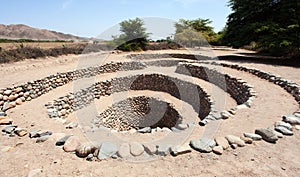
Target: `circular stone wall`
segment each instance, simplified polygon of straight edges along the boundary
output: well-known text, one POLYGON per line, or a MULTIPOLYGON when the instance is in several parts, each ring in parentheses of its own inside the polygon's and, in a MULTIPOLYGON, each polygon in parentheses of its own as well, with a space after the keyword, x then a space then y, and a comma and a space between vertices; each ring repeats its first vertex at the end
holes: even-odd
POLYGON ((138 129, 146 127, 154 128, 159 127, 161 128, 166 127, 170 128, 182 122, 182 118, 178 112, 174 109, 172 105, 163 101, 159 100, 155 98, 151 98, 143 96, 129 98, 128 99, 118 102, 114 104, 109 108, 103 112, 95 119, 93 123, 98 127, 103 126, 120 131, 129 130, 133 128, 138 129))

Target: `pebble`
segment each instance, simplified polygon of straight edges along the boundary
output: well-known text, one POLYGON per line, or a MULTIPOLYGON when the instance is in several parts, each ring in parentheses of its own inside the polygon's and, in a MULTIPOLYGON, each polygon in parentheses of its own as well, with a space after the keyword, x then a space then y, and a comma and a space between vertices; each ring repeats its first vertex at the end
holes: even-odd
POLYGON ((129 130, 130 135, 131 134, 134 134, 138 131, 136 129, 132 128, 129 130))
POLYGON ((50 135, 48 136, 52 135, 52 132, 51 131, 46 131, 44 132, 39 134, 40 137, 50 135))
POLYGON ((117 146, 114 144, 110 142, 104 142, 102 143, 97 156, 98 159, 104 159, 111 158, 115 156, 118 150, 117 146))
POLYGON ((236 110, 238 109, 233 108, 228 111, 228 112, 233 115, 237 114, 236 113, 236 110))
POLYGON ((259 128, 261 129, 257 129, 256 128, 255 133, 261 136, 263 140, 264 140, 271 143, 275 143, 278 139, 277 135, 276 135, 274 130, 263 128, 259 128))
POLYGON ((191 150, 190 146, 184 145, 183 146, 179 146, 171 147, 170 149, 171 155, 176 156, 189 153, 192 152, 192 148, 191 150))
POLYGON ((34 130, 36 131, 31 131, 29 134, 30 139, 31 138, 35 138, 40 137, 40 131, 42 130, 34 130))
POLYGON ((231 117, 232 115, 227 111, 222 111, 220 114, 222 118, 223 119, 227 119, 231 117))
POLYGON ((222 137, 216 137, 215 140, 217 145, 222 146, 224 150, 229 148, 229 144, 226 138, 222 137))
POLYGON ((31 170, 28 174, 27 177, 37 177, 42 176, 42 174, 43 170, 41 169, 33 169, 35 170, 31 170))
POLYGON ((78 123, 74 122, 70 122, 68 125, 67 124, 65 128, 68 129, 72 129, 78 127, 78 123))
POLYGON ((0 121, 0 125, 9 125, 13 123, 13 120, 10 118, 6 118, 1 120, 0 121))
POLYGON ((10 95, 12 92, 12 90, 5 90, 4 93, 4 95, 10 95))
POLYGON ((94 156, 94 154, 89 154, 86 158, 87 161, 92 161, 94 156))
POLYGON ((46 136, 42 136, 36 139, 36 143, 39 143, 44 142, 49 139, 50 135, 44 135, 46 136))
POLYGON ((218 155, 222 155, 224 150, 223 151, 223 147, 221 146, 217 146, 213 147, 212 151, 216 154, 218 155))
POLYGON ((0 111, 0 116, 7 116, 5 112, 0 111))
POLYGON ((80 147, 80 142, 79 138, 75 136, 72 136, 68 138, 65 142, 63 146, 64 151, 67 152, 74 152, 79 145, 80 147))
POLYGON ((17 127, 18 126, 9 125, 5 127, 2 129, 2 132, 9 134, 12 134, 17 127))
POLYGON ((194 149, 200 152, 208 153, 212 151, 212 149, 216 144, 216 142, 212 139, 206 138, 202 138, 198 140, 191 140, 190 142, 190 146, 194 149))
POLYGON ((28 131, 26 129, 22 128, 17 128, 13 131, 19 136, 22 137, 28 134, 28 131))
POLYGON ((238 137, 233 135, 228 135, 225 137, 229 143, 230 144, 236 144, 240 147, 241 147, 245 146, 245 142, 238 137))
POLYGON ((21 105, 23 101, 21 100, 23 99, 19 98, 15 101, 17 105, 21 105))
POLYGON ((275 135, 276 133, 277 138, 283 138, 285 136, 283 134, 277 131, 274 131, 275 135))
POLYGON ((5 102, 3 106, 2 110, 5 111, 11 108, 10 105, 10 103, 9 102, 5 102))
POLYGON ((283 121, 288 123, 293 124, 300 125, 300 118, 293 115, 287 115, 283 116, 283 121))
POLYGON ((144 127, 144 128, 137 130, 137 132, 142 133, 151 133, 151 129, 152 131, 151 127, 144 127))
POLYGON ((283 126, 276 126, 275 129, 277 131, 283 134, 283 135, 292 136, 293 134, 293 132, 287 128, 283 126))
POLYGON ((64 145, 67 140, 72 136, 74 135, 68 135, 66 136, 65 136, 57 141, 55 144, 56 146, 60 146, 64 145))
POLYGON ((171 127, 172 132, 176 132, 174 133, 178 132, 181 132, 181 130, 175 127, 171 127))
POLYGON ((131 156, 130 155, 130 145, 127 143, 122 143, 119 148, 118 153, 119 157, 124 158, 131 156))
POLYGON ((81 145, 77 147, 75 151, 77 156, 80 157, 86 157, 90 154, 93 154, 96 150, 97 148, 98 147, 90 143, 85 143, 87 144, 81 144, 81 145))
POLYGON ((157 146, 153 144, 146 144, 145 146, 144 144, 145 150, 148 154, 152 155, 157 153, 157 146))
POLYGON ((242 140, 247 144, 252 144, 253 143, 253 139, 252 139, 248 137, 240 137, 241 141, 242 140))
POLYGON ((163 127, 162 130, 164 132, 172 132, 172 130, 166 127, 163 127))
POLYGON ((239 146, 236 144, 232 144, 229 146, 233 149, 235 149, 239 146))
POLYGON ((144 152, 144 146, 141 144, 137 142, 134 142, 130 143, 130 153, 134 156, 139 156, 143 154, 144 152))
POLYGON ((177 127, 179 130, 184 130, 188 128, 188 125, 186 124, 178 124, 177 127))
POLYGON ((260 135, 251 133, 244 133, 244 136, 250 138, 255 141, 258 141, 262 139, 262 137, 260 135))
POLYGON ((170 154, 170 151, 171 145, 167 144, 160 144, 162 145, 158 145, 157 148, 157 155, 166 156, 170 154))
POLYGON ((275 127, 280 126, 284 127, 291 131, 292 131, 292 125, 288 123, 280 121, 276 121, 278 122, 275 122, 275 127))
POLYGON ((300 125, 295 125, 295 129, 298 130, 300 130, 300 125))

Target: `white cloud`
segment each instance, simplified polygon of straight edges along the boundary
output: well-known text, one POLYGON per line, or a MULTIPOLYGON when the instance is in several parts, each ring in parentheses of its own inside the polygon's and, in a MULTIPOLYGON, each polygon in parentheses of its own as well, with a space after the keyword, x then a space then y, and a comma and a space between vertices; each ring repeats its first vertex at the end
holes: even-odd
POLYGON ((65 0, 62 5, 62 9, 67 9, 73 1, 74 0, 65 0))

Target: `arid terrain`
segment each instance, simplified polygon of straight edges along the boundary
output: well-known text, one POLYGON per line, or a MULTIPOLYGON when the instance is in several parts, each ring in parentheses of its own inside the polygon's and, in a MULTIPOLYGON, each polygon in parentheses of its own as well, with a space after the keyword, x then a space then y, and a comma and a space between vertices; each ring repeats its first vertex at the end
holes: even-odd
MULTIPOLYGON (((16 135, 12 137, 3 133, 0 137, 0 157, 1 161, 0 170, 1 176, 82 176, 86 177, 101 176, 218 176, 275 176, 298 177, 300 172, 300 131, 293 126, 293 136, 284 136, 275 143, 269 143, 265 141, 254 141, 250 144, 234 149, 230 147, 224 151, 221 156, 214 153, 201 153, 195 150, 175 157, 169 155, 151 160, 146 160, 135 162, 127 161, 120 158, 88 161, 84 158, 77 157, 73 152, 67 153, 61 147, 55 145, 56 141, 66 135, 73 135, 78 137, 82 143, 92 139, 85 133, 85 128, 82 124, 82 120, 88 120, 93 114, 87 114, 94 105, 100 113, 112 104, 123 99, 122 94, 102 97, 95 101, 93 105, 85 107, 81 110, 70 113, 66 119, 70 122, 76 122, 80 125, 72 129, 66 129, 62 120, 48 118, 46 104, 79 88, 84 88, 94 83, 117 77, 145 73, 157 73, 192 82, 198 85, 208 92, 215 101, 216 109, 227 110, 233 107, 237 107, 237 103, 230 95, 214 85, 200 79, 193 79, 189 76, 181 76, 175 73, 176 65, 170 67, 155 65, 162 60, 174 61, 178 59, 171 58, 138 60, 149 67, 142 70, 122 71, 100 74, 94 77, 81 79, 79 85, 69 82, 38 97, 6 111, 8 117, 13 120, 13 125, 26 129, 30 132, 35 130, 50 131, 54 133, 44 142, 36 143, 36 139, 27 136, 20 137, 16 135), (153 65, 146 64, 153 61, 153 65)), ((191 140, 207 137, 213 138, 234 135, 241 138, 245 132, 253 133, 258 128, 265 128, 273 126, 276 121, 282 120, 282 115, 291 114, 299 109, 299 105, 293 96, 279 86, 246 72, 226 67, 216 67, 220 73, 227 74, 235 78, 240 78, 252 87, 256 93, 250 107, 235 110, 236 114, 228 119, 212 121, 205 126, 199 126, 199 119, 193 119, 194 126, 184 140, 180 140, 181 145, 188 145, 191 140)), ((0 73, 1 77, 0 88, 14 87, 27 82, 37 80, 55 74, 104 64, 112 62, 123 62, 135 60, 126 57, 129 53, 120 53, 101 52, 82 55, 68 55, 55 58, 51 57, 44 59, 29 59, 19 62, 0 65, 0 73)), ((213 61, 229 64, 237 64, 248 68, 252 68, 271 73, 300 84, 299 68, 278 65, 254 63, 250 61, 244 62, 221 61, 217 60, 213 61)), ((230 55, 243 55, 254 52, 243 50, 213 50, 209 48, 199 48, 201 49, 152 51, 140 52, 146 54, 182 53, 212 57, 230 55)), ((169 102, 173 103, 175 108, 186 118, 195 116, 195 111, 184 103, 166 93, 161 93, 149 90, 130 91, 126 94, 133 96, 146 96, 161 97, 169 102)), ((151 134, 120 134, 113 132, 111 133, 120 139, 127 138, 131 141, 144 142, 163 137, 172 132, 158 132, 151 134)), ((199 63, 210 68, 210 64, 199 63)), ((172 141, 179 141, 176 137, 172 141)), ((99 138, 99 142, 103 141, 99 138)))

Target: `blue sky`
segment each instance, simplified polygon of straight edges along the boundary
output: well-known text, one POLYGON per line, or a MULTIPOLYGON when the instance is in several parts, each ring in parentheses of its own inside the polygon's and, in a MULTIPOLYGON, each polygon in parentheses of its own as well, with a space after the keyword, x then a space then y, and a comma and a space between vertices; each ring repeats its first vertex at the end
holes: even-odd
MULTIPOLYGON (((163 25, 166 19, 173 22, 181 18, 187 19, 208 18, 214 22, 210 25, 213 26, 216 32, 221 30, 225 26, 227 18, 231 11, 227 4, 228 0, 143 0, 64 0, 6 0, 2 0, 1 4, 0 19, 0 24, 25 24, 33 27, 53 30, 85 37, 94 37, 98 36, 112 27, 116 25, 121 21, 137 17, 145 18, 152 22, 158 20, 157 25, 164 29, 173 27, 164 27, 163 25)), ((170 34, 173 29, 169 29, 170 34)))

